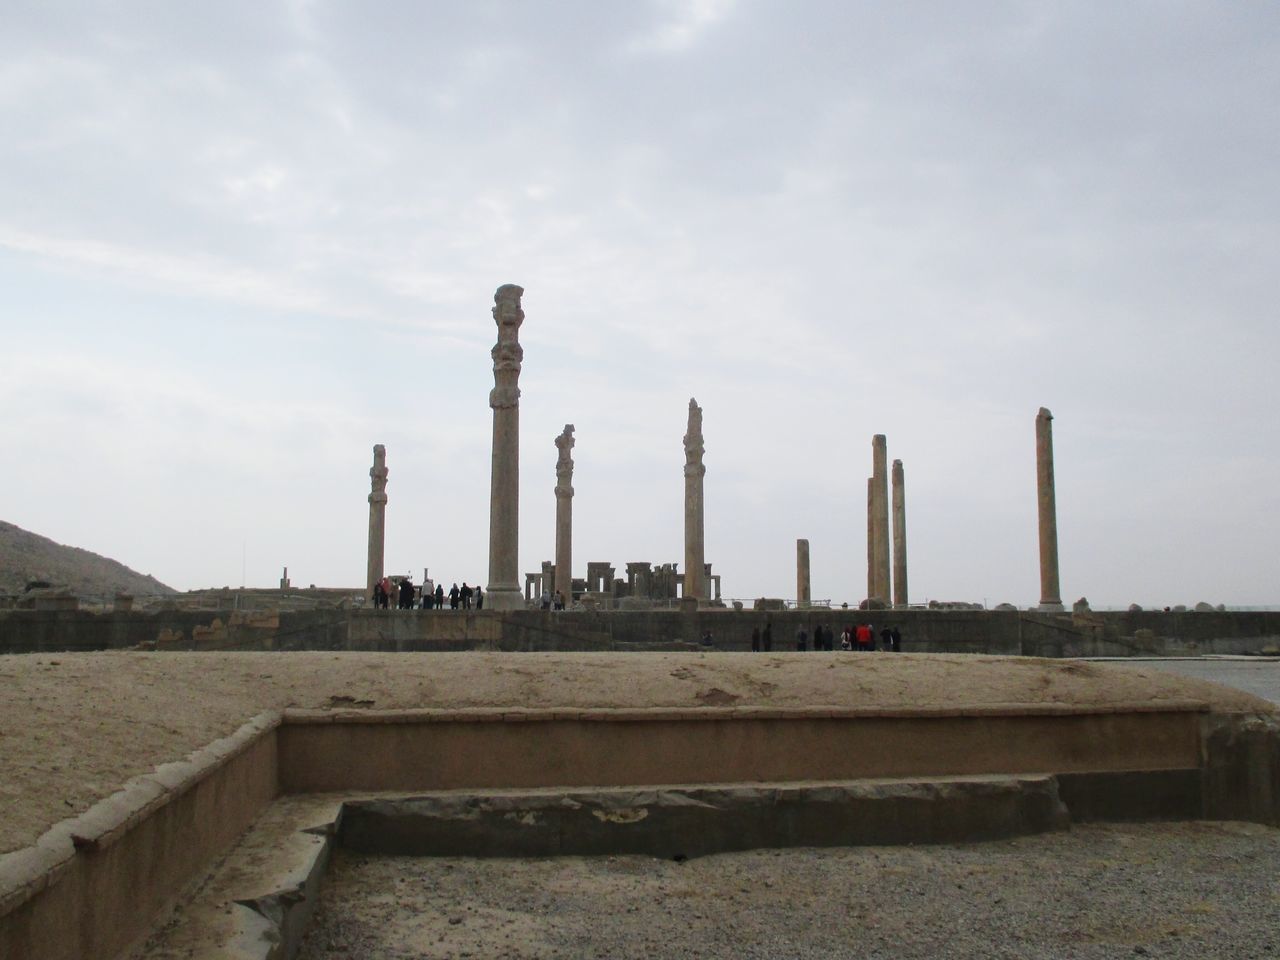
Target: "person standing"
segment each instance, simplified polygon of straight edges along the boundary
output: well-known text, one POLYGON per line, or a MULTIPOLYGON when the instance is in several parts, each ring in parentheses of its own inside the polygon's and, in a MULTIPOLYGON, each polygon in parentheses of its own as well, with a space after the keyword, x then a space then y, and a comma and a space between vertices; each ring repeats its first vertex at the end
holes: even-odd
POLYGON ((455 581, 450 590, 449 597, 450 605, 451 609, 457 609, 459 604, 460 596, 460 592, 455 581))
POLYGON ((463 610, 470 610, 473 597, 473 591, 464 580, 460 593, 463 610))
POLYGON ((870 626, 864 623, 860 623, 856 626, 854 635, 857 651, 864 652, 872 649, 873 639, 870 626))
POLYGON ((754 626, 751 635, 751 648, 752 652, 759 652, 761 649, 761 632, 759 626, 754 626))
POLYGON ((852 649, 853 635, 853 627, 850 625, 842 630, 841 639, 841 649, 844 651, 849 651, 852 649))
POLYGON ((415 588, 410 578, 407 576, 401 580, 399 587, 399 602, 398 607, 405 610, 412 609, 414 597, 415 588))
POLYGON ((435 609, 443 609, 444 597, 444 592, 442 583, 436 586, 435 599, 435 609))
POLYGON ((802 625, 796 632, 796 651, 805 651, 807 648, 808 634, 802 625))
POLYGON ((540 598, 540 609, 545 610, 549 610, 551 607, 551 596, 548 590, 545 587, 542 591, 540 598))
POLYGON ((880 630, 880 638, 884 651, 892 651, 891 629, 887 625, 880 630))
POLYGON ((890 637, 891 643, 891 649, 895 652, 901 652, 901 635, 897 626, 896 625, 892 628, 890 637))
POLYGON ((771 652, 772 648, 772 622, 767 620, 762 636, 762 643, 764 652, 771 652))
POLYGON ((478 610, 482 609, 483 603, 483 594, 481 586, 478 583, 474 589, 474 594, 475 608, 478 610))

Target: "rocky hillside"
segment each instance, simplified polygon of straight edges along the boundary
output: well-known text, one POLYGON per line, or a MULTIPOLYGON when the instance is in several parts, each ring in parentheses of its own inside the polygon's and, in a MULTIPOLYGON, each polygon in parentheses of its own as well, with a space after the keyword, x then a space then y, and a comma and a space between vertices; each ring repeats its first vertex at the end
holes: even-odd
POLYGON ((45 581, 58 588, 64 588, 82 596, 112 596, 119 591, 141 596, 175 593, 173 589, 151 577, 140 574, 118 562, 83 549, 58 544, 51 540, 24 530, 12 524, 0 521, 0 594, 21 594, 30 581, 45 581))

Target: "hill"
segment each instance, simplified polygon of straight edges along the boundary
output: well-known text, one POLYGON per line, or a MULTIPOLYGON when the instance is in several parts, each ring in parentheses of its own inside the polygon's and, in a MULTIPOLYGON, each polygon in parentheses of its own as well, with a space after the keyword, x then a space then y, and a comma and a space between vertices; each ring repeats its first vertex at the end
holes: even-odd
POLYGON ((111 596, 119 591, 141 596, 176 593, 173 589, 152 577, 140 574, 118 562, 83 549, 60 544, 0 520, 0 594, 21 594, 29 581, 44 581, 82 596, 111 596))

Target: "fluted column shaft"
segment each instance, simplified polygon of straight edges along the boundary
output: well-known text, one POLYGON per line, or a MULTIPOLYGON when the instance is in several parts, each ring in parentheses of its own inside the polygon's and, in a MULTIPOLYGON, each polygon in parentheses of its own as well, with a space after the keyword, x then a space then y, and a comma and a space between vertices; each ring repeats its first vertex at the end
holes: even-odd
POLYGON ((574 445, 574 425, 566 424, 564 430, 555 442, 559 452, 557 464, 555 550, 555 591, 559 592, 567 605, 572 602, 572 499, 574 495, 572 480, 574 462, 569 454, 574 445))
POLYGON ((689 404, 688 426, 684 441, 686 455, 684 512, 685 516, 685 552, 684 596, 702 600, 707 598, 705 574, 703 481, 706 470, 703 463, 704 445, 702 430, 702 410, 691 397, 689 404))
POLYGON ((873 484, 874 488, 873 517, 873 563, 875 572, 872 596, 887 602, 891 601, 890 582, 890 544, 887 446, 885 436, 877 434, 873 438, 873 484))
POLYGON ((498 340, 491 352, 494 363, 495 386, 490 395, 490 405, 493 410, 489 568, 486 608, 499 610, 521 608, 525 605, 518 577, 519 452, 519 378, 523 356, 518 340, 518 330, 525 316, 520 304, 523 288, 511 283, 498 288, 492 313, 498 328, 498 340))
POLYGON ((385 464, 385 446, 377 443, 373 449, 374 461, 370 470, 371 484, 371 492, 368 497, 369 507, 368 553, 367 562, 367 580, 366 589, 368 597, 372 600, 375 584, 384 577, 385 528, 385 509, 388 498, 385 491, 389 472, 385 464))
POLYGON ((1048 409, 1041 407, 1036 418, 1037 487, 1041 591, 1040 608, 1048 610, 1063 610, 1060 593, 1054 469, 1052 435, 1052 414, 1048 409))
POLYGON ((905 607, 909 604, 908 595, 904 476, 904 468, 901 460, 894 460, 892 466, 892 509, 893 531, 893 606, 898 607, 905 607))
POLYGON ((797 551, 797 605, 802 608, 808 608, 811 604, 810 551, 808 539, 797 539, 796 543, 797 551))

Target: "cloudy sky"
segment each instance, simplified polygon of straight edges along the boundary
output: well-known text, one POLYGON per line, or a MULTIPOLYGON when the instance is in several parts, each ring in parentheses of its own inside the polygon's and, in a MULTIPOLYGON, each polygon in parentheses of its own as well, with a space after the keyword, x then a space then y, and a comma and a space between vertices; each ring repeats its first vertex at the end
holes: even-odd
POLYGON ((874 432, 905 465, 911 600, 1038 601, 1034 419, 1040 405, 1054 411, 1063 597, 1102 605, 1279 602, 1280 430, 1276 422, 1280 344, 1280 7, 1266 3, 764 0, 493 2, 0 2, 0 402, 4 403, 0 519, 111 556, 180 588, 273 583, 286 563, 295 584, 362 584, 372 444, 388 446, 387 569, 471 582, 487 578, 492 291, 506 281, 524 285, 520 564, 527 571, 553 556, 555 435, 576 424, 575 574, 589 561, 682 561, 683 430, 690 396, 705 408, 707 555, 730 597, 795 596, 795 538, 812 541, 814 597, 856 601, 865 593, 865 489, 874 432))

